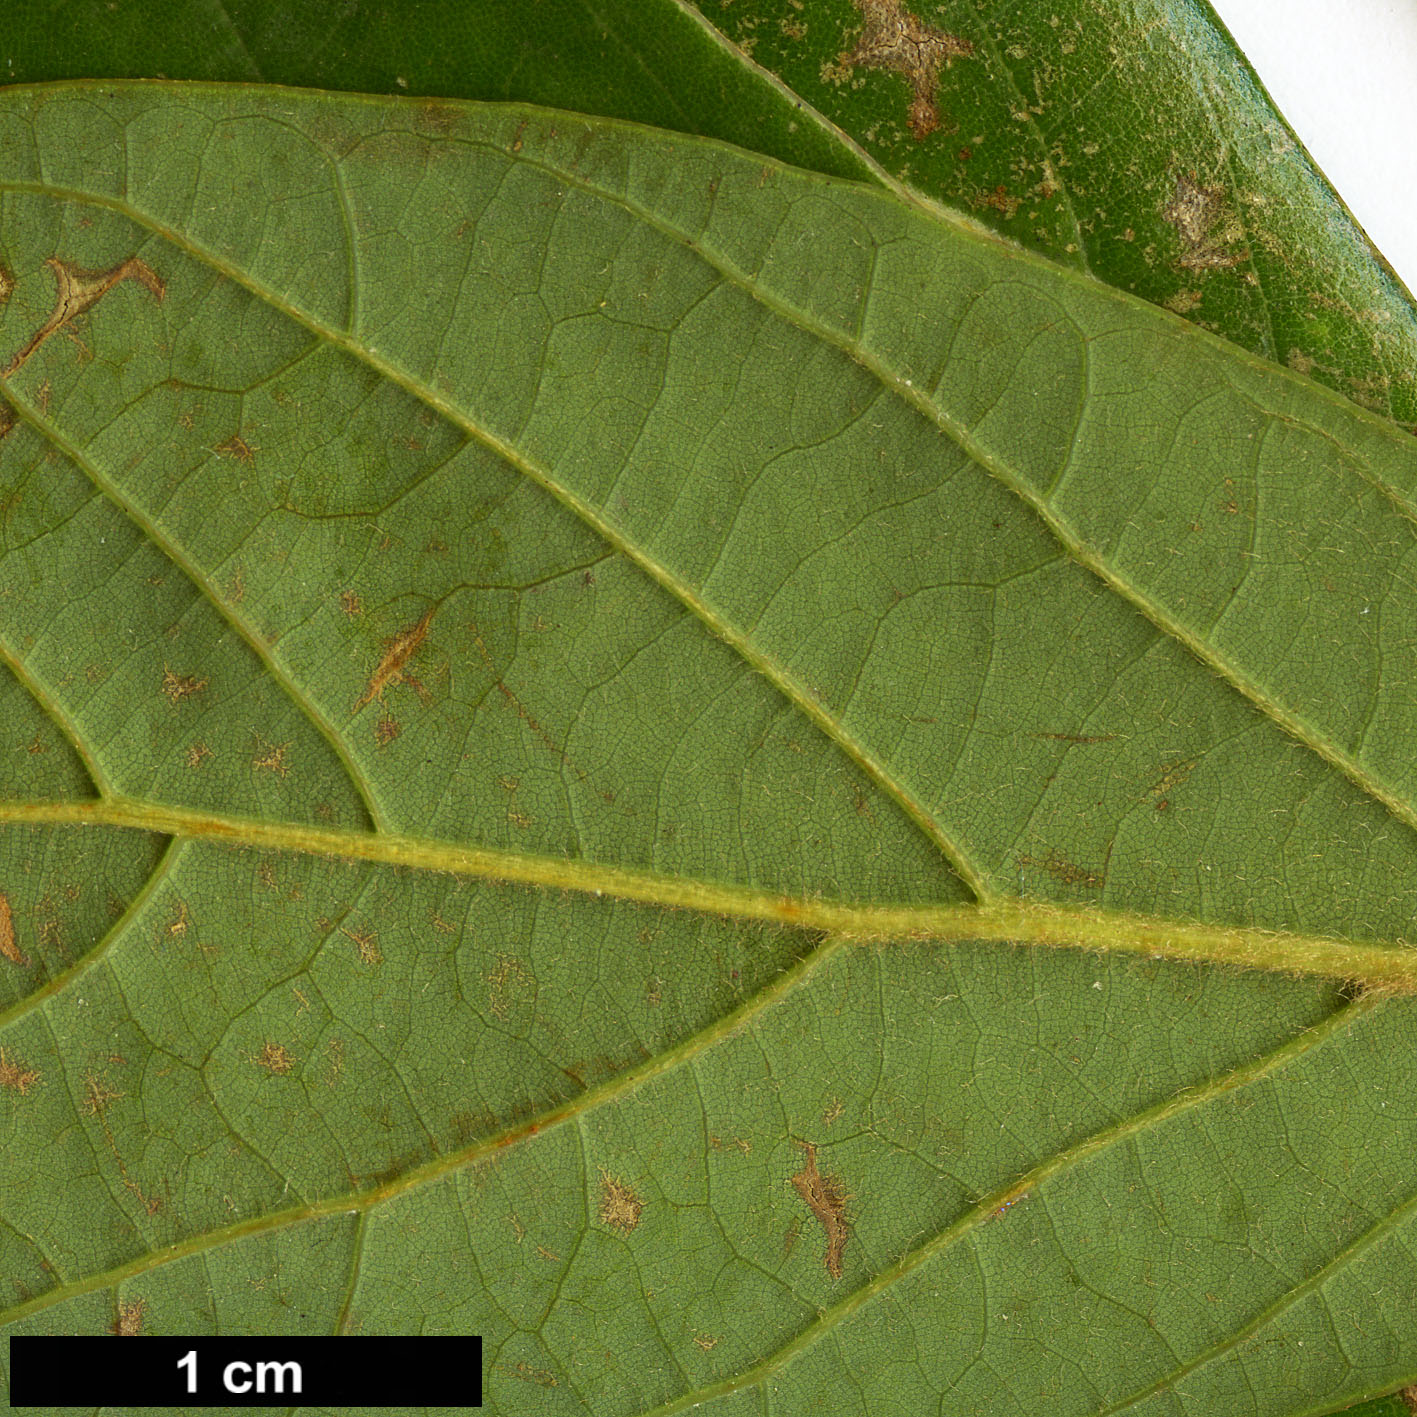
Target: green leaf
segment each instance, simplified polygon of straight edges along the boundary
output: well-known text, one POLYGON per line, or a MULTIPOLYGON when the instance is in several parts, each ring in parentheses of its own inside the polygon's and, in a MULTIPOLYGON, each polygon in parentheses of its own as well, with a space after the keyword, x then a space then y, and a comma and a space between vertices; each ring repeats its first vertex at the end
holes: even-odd
POLYGON ((0 440, 0 653, 4 654, 0 1067, 0 1255, 10 1332, 482 1332, 493 1411, 626 1412, 1329 1412, 1412 1382, 1413 953, 1402 941, 1417 902, 1412 708, 1413 441, 1395 426, 1136 299, 879 189, 796 170, 708 141, 527 108, 107 83, 0 95, 0 338, 7 430, 0 440))
POLYGON ((1400 1396, 1392 1396, 1373 1400, 1345 1410, 1351 1417, 1409 1417, 1412 1409, 1400 1396))
POLYGON ((992 13, 959 3, 916 7, 892 0, 654 0, 484 0, 473 8, 454 0, 201 0, 69 0, 56 13, 32 5, 7 18, 0 55, 11 84, 67 78, 140 77, 274 83, 356 91, 531 102, 713 137, 831 175, 902 182, 1051 257, 1164 306, 1262 356, 1291 364, 1374 411, 1417 426, 1417 308, 1305 153, 1205 0, 1152 0, 1104 6, 1024 0, 992 13))

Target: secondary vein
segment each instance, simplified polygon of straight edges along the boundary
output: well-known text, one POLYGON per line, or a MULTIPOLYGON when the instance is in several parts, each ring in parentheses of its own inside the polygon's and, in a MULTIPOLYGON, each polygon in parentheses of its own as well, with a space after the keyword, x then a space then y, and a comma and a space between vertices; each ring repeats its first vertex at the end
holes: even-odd
POLYGON ((852 737, 792 674, 752 644, 747 635, 724 619, 686 584, 544 468, 483 426, 454 404, 349 334, 292 305, 234 265, 182 233, 121 200, 38 182, 0 183, 0 191, 26 191, 92 205, 118 213, 170 243, 309 331, 383 376, 475 440, 556 499, 688 609, 716 637, 724 641, 800 710, 900 805, 981 902, 996 895, 960 843, 947 834, 939 822, 865 746, 852 737))
MULTIPOLYGON (((1369 996, 1334 1012, 1318 1026, 1301 1033, 1255 1061, 1103 1129, 1046 1159, 1018 1180, 983 1197, 937 1235, 904 1255, 825 1311, 777 1351, 742 1372, 670 1400, 641 1417, 670 1417, 718 1396, 725 1396, 767 1380, 883 1291, 997 1217, 1001 1209, 1027 1197, 1051 1179, 1078 1166, 1112 1146, 1272 1074, 1348 1028, 1381 1004, 1377 997, 1369 996)), ((1337 1258, 1299 1286, 1305 1293, 1338 1264, 1337 1258)), ((1378 1224, 1391 1228, 1413 1203, 1406 1202, 1378 1224)))
POLYGON ((221 619, 235 631, 300 712, 328 744, 340 762, 374 827, 382 830, 385 820, 372 785, 357 765, 336 729, 312 700, 281 667, 262 638, 214 587, 209 576, 125 493, 45 416, 1 378, 0 389, 19 417, 62 454, 154 545, 186 575, 221 619))

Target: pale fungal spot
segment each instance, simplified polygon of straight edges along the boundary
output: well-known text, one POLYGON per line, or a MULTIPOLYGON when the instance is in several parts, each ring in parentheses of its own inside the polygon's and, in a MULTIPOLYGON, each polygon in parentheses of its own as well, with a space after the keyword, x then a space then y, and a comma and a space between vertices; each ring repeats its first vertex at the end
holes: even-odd
POLYGON ((40 1080, 41 1074, 36 1070, 12 1060, 5 1049, 0 1048, 0 1086, 23 1096, 40 1080))
POLYGON ((119 1304, 115 1323, 112 1328, 112 1333, 116 1336, 135 1336, 141 1333, 146 1306, 146 1300, 138 1299, 119 1304))
POLYGON ((642 1198, 632 1188, 602 1169, 601 1174, 601 1199, 598 1214, 601 1223, 627 1236, 639 1225, 644 1205, 642 1198))
POLYGON ((505 1020, 509 1015, 512 1004, 533 996, 536 988, 536 979, 522 962, 513 956, 499 954, 496 968, 488 975, 489 993, 488 1009, 497 1020, 505 1020))
POLYGON ((87 1072, 84 1076, 84 1099, 83 1110, 86 1115, 102 1118, 113 1102, 123 1099, 127 1095, 112 1088, 109 1084, 107 1078, 94 1072, 87 1072))
POLYGON ((1175 229, 1183 250, 1177 262, 1183 269, 1201 271, 1229 268, 1248 260, 1249 251, 1228 249, 1242 234, 1239 224, 1227 213, 1224 188, 1201 186, 1193 174, 1182 173, 1177 176, 1172 200, 1162 209, 1162 218, 1175 229))
POLYGON ((185 901, 179 899, 174 902, 173 918, 166 927, 166 935, 170 937, 179 937, 185 935, 191 925, 188 907, 185 901))
POLYGON ((366 926, 356 930, 351 930, 342 926, 340 932, 355 944, 361 963, 372 966, 383 963, 383 956, 378 944, 377 933, 370 927, 366 926))
POLYGON ((849 69, 874 68, 896 72, 905 78, 914 92, 908 115, 908 127, 917 141, 922 141, 943 126, 936 96, 940 68, 948 68, 954 58, 972 56, 975 48, 970 41, 929 25, 904 8, 899 0, 853 0, 866 23, 853 49, 840 55, 839 64, 849 69))
POLYGON ((267 1041, 261 1052, 252 1059, 255 1064, 263 1068, 273 1075, 284 1075, 290 1073, 294 1067, 296 1060, 284 1045, 267 1041))
POLYGON ((209 687, 209 678, 176 674, 165 667, 161 688, 164 695, 174 704, 204 692, 209 687))
POLYGON ((257 738, 258 748, 252 763, 253 769, 270 771, 284 779, 289 773, 289 766, 286 761, 286 754, 290 742, 278 745, 267 743, 257 738))

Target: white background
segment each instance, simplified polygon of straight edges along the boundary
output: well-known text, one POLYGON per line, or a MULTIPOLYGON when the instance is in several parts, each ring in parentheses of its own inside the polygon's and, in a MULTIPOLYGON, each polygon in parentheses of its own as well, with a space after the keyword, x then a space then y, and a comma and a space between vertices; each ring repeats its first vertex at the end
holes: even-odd
POLYGON ((1417 293, 1417 0, 1210 0, 1277 106, 1361 226, 1413 293, 1417 293))

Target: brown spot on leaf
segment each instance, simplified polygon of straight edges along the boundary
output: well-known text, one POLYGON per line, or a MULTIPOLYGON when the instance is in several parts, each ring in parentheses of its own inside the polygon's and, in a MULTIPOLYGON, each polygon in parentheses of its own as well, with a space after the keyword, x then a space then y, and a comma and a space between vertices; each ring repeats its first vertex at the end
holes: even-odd
POLYGON ((853 0, 865 23, 853 49, 840 55, 840 65, 851 68, 874 68, 896 72, 906 79, 913 93, 907 121, 914 139, 921 141, 943 126, 936 98, 939 70, 950 65, 954 58, 971 56, 975 49, 970 41, 927 24, 905 9, 899 0, 853 0))
POLYGON ((14 291, 14 278, 10 271, 4 264, 0 262, 0 303, 6 302, 14 291))
POLYGON ((512 1366, 498 1365, 499 1370, 519 1379, 544 1388, 553 1388, 558 1386, 558 1380, 549 1370, 538 1368, 522 1360, 512 1366))
POLYGON ((601 1195, 598 1217, 601 1223, 626 1235, 638 1227, 644 1206, 642 1198, 631 1187, 602 1169, 601 1174, 601 1195))
POLYGON ((119 1304, 116 1320, 112 1328, 113 1336, 136 1336, 141 1333, 146 1306, 146 1300, 139 1299, 119 1304))
POLYGON ((402 731, 401 725, 398 720, 388 716, 382 716, 376 724, 374 732, 377 745, 382 748, 399 737, 402 731))
POLYGON ((730 1137, 726 1139, 712 1133, 709 1137, 709 1145, 713 1150, 720 1151, 730 1148, 735 1148, 745 1156, 751 1153, 752 1149, 751 1139, 744 1137, 730 1137))
POLYGON ((195 769, 201 766, 204 760, 212 755, 209 747, 203 742, 197 742, 189 746, 185 754, 185 761, 189 769, 195 769))
MULTIPOLYGON (((117 1167, 122 1184, 139 1201, 148 1215, 154 1215, 162 1208, 163 1202, 160 1196, 147 1193, 131 1174, 120 1152, 106 1114, 111 1104, 127 1095, 111 1088, 106 1077, 91 1071, 84 1075, 85 1090, 84 1113, 97 1119, 117 1167)), ((110 1055, 109 1061, 121 1065, 127 1061, 119 1055, 110 1055)))
POLYGON ((695 1334, 693 1341, 697 1347, 706 1352, 711 1351, 717 1344, 719 1340, 715 1337, 703 1334, 695 1334))
MULTIPOLYGON (((3 439, 14 426, 16 421, 13 409, 7 402, 0 400, 0 439, 3 439)), ((6 512, 13 503, 12 499, 7 499, 6 512)))
POLYGON ((825 1232, 828 1241, 823 1263, 831 1279, 836 1280, 842 1276, 842 1254, 850 1232, 845 1216, 846 1203, 849 1198, 838 1177, 822 1175, 818 1170, 815 1144, 801 1142, 806 1155, 802 1170, 789 1179, 792 1185, 825 1232))
POLYGON ((499 678, 495 684, 506 702, 546 748, 557 758, 566 761, 564 752, 560 745, 527 708, 520 698, 499 678))
POLYGON ((110 290, 123 281, 131 279, 143 285, 160 303, 165 295, 165 284, 142 259, 131 257, 106 271, 90 271, 50 256, 45 263, 54 274, 56 285, 55 306, 45 322, 0 374, 0 378, 10 378, 57 331, 69 329, 73 322, 90 309, 110 290))
POLYGON ((381 699, 386 688, 399 683, 407 683, 424 697, 424 692, 417 680, 405 672, 405 666, 422 645, 438 606, 432 605, 418 622, 402 630, 386 642, 383 655, 370 677, 365 693, 355 704, 356 713, 377 697, 381 699))
POLYGON ((30 962, 19 947, 14 926, 12 908, 7 894, 0 892, 0 956, 14 964, 23 966, 30 962))
POLYGON ((1188 760, 1179 760, 1164 766, 1160 778, 1149 788, 1149 795, 1164 799, 1173 790, 1184 784, 1190 777, 1198 763, 1198 759, 1193 758, 1188 760))
POLYGON ((284 1075, 290 1073, 294 1067, 296 1060, 284 1045, 267 1041, 260 1053, 251 1060, 257 1065, 265 1069, 273 1075, 284 1075))
MULTIPOLYGON (((483 663, 494 678, 495 685, 507 704, 517 716, 535 735, 553 756, 564 762, 581 777, 586 776, 568 760, 560 744, 535 717, 521 700, 503 681, 475 623, 469 622, 468 627, 483 663)), ((498 779, 507 790, 514 790, 516 779, 502 778, 498 779), (514 785, 507 788, 509 782, 514 785)), ((524 825, 531 825, 529 818, 524 825)))
POLYGON ((1183 269, 1201 271, 1232 267, 1248 260, 1249 251, 1228 249, 1240 235, 1238 224, 1227 214, 1224 188, 1201 186, 1193 173, 1177 175, 1172 199, 1162 210, 1162 218, 1174 228, 1180 241, 1182 250, 1177 262, 1183 269))
POLYGON ((172 703, 176 704, 205 691, 209 685, 209 678, 189 675, 179 675, 165 668, 161 687, 163 693, 172 703))
POLYGON ((0 1048, 0 1087, 24 1095, 40 1080, 41 1074, 37 1071, 12 1060, 5 1049, 0 1048))
POLYGON ((254 466, 254 453, 259 450, 247 442, 238 432, 233 434, 217 445, 213 449, 217 454, 234 459, 248 466, 254 466))
POLYGON ((341 593, 340 600, 341 607, 346 616, 352 618, 363 613, 363 603, 361 597, 352 590, 347 589, 341 593))
POLYGON ((991 192, 983 193, 977 200, 978 205, 986 206, 997 211, 1007 219, 1012 219, 1016 214, 1021 204, 1021 199, 1008 193, 1007 189, 1000 183, 991 192))
POLYGON ((1094 872, 1068 860, 1055 849, 1051 849, 1045 857, 1040 859, 1025 854, 1016 857, 1016 864, 1020 867, 1040 867, 1055 879, 1069 886, 1100 887, 1105 883, 1103 873, 1094 872))

